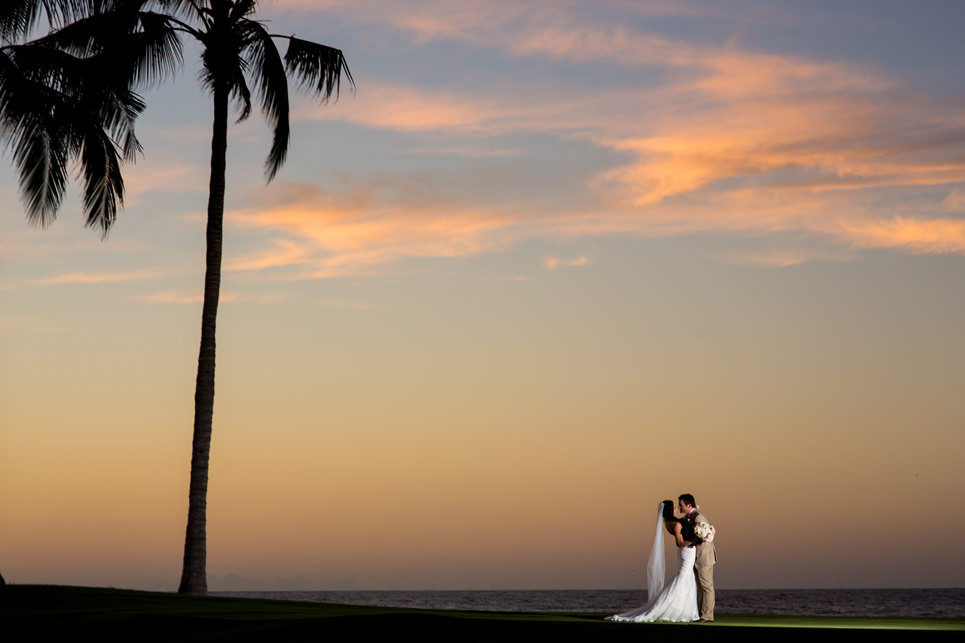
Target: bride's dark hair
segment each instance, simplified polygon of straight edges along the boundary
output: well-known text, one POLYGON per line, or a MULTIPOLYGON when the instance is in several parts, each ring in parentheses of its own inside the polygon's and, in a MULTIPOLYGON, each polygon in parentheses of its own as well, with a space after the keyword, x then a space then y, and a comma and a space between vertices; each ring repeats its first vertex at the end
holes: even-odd
POLYGON ((672 500, 663 500, 662 503, 662 516, 664 520, 671 521, 678 521, 674 515, 674 504, 672 500))

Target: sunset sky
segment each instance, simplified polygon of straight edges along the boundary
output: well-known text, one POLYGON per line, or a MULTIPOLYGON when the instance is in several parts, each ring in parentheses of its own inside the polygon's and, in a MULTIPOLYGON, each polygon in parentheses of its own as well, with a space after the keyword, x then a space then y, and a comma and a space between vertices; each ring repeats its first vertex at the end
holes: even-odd
MULTIPOLYGON (((274 0, 260 11, 273 30, 342 48, 358 85, 327 106, 297 93, 288 163, 269 186, 261 173, 271 134, 259 114, 229 130, 228 187, 208 516, 208 568, 210 589, 353 589, 642 588, 658 501, 691 491, 719 532, 717 582, 720 588, 965 586, 965 73, 965 2, 805 1, 274 0)), ((183 549, 200 315, 211 116, 210 98, 197 87, 197 50, 191 46, 178 79, 144 93, 149 106, 138 127, 146 154, 126 169, 127 204, 106 241, 84 227, 76 182, 55 224, 43 231, 26 223, 9 151, 0 165, 0 568, 8 582, 100 585, 175 590, 183 549)))

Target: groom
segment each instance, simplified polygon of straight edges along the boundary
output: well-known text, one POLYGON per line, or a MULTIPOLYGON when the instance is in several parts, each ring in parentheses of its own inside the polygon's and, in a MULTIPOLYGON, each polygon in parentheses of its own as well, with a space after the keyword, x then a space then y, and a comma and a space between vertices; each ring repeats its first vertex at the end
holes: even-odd
MULTIPOLYGON (((697 595, 699 610, 699 622, 713 622, 714 616, 715 594, 714 590, 713 575, 714 566, 717 560, 714 542, 696 545, 696 560, 694 569, 697 585, 697 595)), ((678 499, 678 510, 685 516, 681 519, 685 528, 692 534, 697 523, 708 523, 707 519, 698 511, 693 494, 681 494, 678 499)))

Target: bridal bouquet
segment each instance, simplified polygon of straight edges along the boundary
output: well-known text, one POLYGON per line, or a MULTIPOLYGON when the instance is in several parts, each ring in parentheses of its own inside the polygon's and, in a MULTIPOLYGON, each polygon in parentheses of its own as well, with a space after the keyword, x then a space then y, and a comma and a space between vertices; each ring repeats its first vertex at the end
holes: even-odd
POLYGON ((696 523, 694 529, 695 535, 701 544, 713 542, 716 532, 716 528, 706 522, 696 523))

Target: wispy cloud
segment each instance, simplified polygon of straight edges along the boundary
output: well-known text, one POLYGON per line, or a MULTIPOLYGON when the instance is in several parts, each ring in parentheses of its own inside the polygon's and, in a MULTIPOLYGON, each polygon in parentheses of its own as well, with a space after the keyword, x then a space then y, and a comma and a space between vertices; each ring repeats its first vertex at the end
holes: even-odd
POLYGON ((343 102, 320 107, 313 103, 302 101, 303 106, 296 111, 295 118, 301 120, 317 120, 338 119, 371 127, 391 129, 407 132, 422 132, 444 130, 480 133, 490 129, 489 123, 501 114, 493 100, 490 104, 444 91, 428 91, 396 83, 370 83, 351 103, 343 102))
POLYGON ((965 189, 961 189, 956 187, 942 200, 941 205, 945 211, 965 214, 965 189))
POLYGON ((917 254, 965 254, 965 220, 944 218, 936 219, 923 219, 900 217, 886 219, 840 219, 836 225, 839 229, 832 231, 851 242, 855 247, 872 248, 898 248, 917 254))
POLYGON ((145 195, 155 191, 162 191, 167 194, 174 192, 203 192, 207 190, 207 170, 196 166, 181 164, 158 164, 145 161, 137 164, 132 164, 125 166, 124 175, 126 195, 126 205, 130 207, 139 203, 145 195))
MULTIPOLYGON (((137 297, 136 300, 154 303, 175 304, 195 304, 203 301, 202 291, 194 289, 175 289, 145 295, 137 297)), ((226 303, 277 303, 287 300, 289 295, 283 292, 271 293, 244 293, 229 290, 221 292, 219 296, 219 302, 226 303)))
POLYGON ((202 293, 195 289, 181 289, 179 290, 170 290, 139 296, 135 300, 156 303, 169 303, 182 304, 197 303, 202 301, 202 293))
POLYGON ((722 262, 767 268, 782 268, 799 265, 814 260, 823 260, 844 261, 854 258, 843 252, 829 252, 807 248, 775 248, 760 252, 751 252, 735 254, 731 254, 721 257, 722 262))
POLYGON ((548 270, 555 270, 561 267, 567 266, 570 267, 578 267, 587 265, 591 262, 583 255, 579 255, 575 258, 570 260, 563 260, 551 254, 547 254, 542 261, 542 266, 548 270))
POLYGON ((92 284, 150 280, 156 279, 166 273, 158 268, 145 269, 123 272, 74 272, 36 280, 33 282, 40 285, 65 284, 92 284))
POLYGON ((225 270, 232 271, 242 271, 261 270, 276 267, 288 266, 306 261, 310 255, 310 249, 293 241, 276 240, 270 248, 256 251, 252 253, 228 260, 225 265, 225 270))
POLYGON ((323 300, 316 302, 316 305, 324 307, 346 309, 364 311, 380 309, 385 308, 382 304, 360 301, 338 300, 323 300))
POLYGON ((478 158, 509 157, 519 155, 519 150, 506 148, 490 148, 467 146, 428 146, 410 149, 406 153, 414 155, 441 156, 451 156, 467 158, 478 158))
POLYGON ((274 187, 267 202, 255 208, 230 212, 227 220, 239 227, 285 235, 283 239, 275 239, 269 249, 227 261, 232 270, 256 270, 268 268, 293 267, 298 270, 288 277, 296 279, 367 275, 379 271, 384 264, 411 257, 435 258, 467 256, 506 247, 507 239, 502 233, 519 218, 513 213, 482 210, 450 203, 437 196, 407 192, 412 186, 377 182, 338 192, 327 192, 311 185, 291 184, 274 187))

